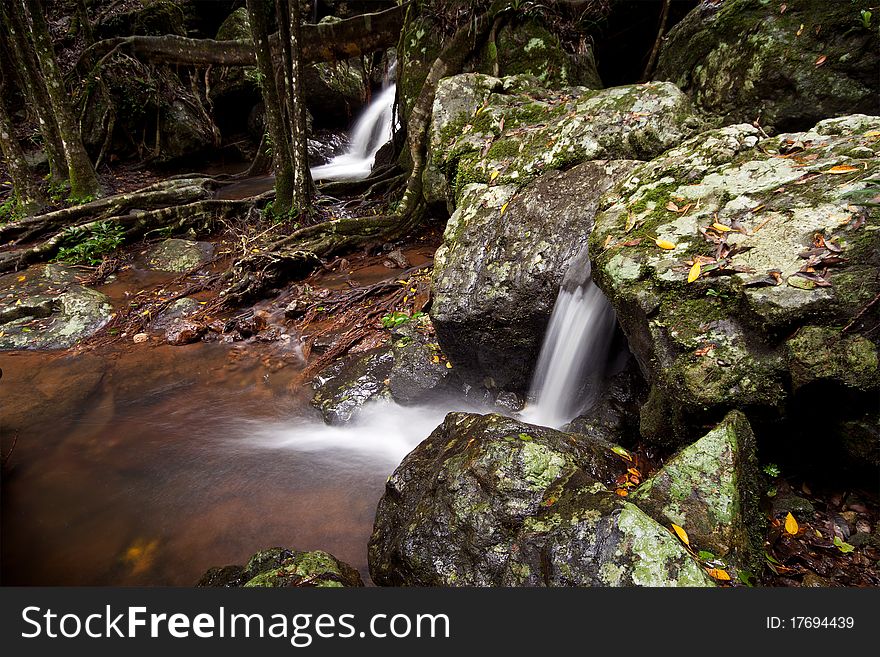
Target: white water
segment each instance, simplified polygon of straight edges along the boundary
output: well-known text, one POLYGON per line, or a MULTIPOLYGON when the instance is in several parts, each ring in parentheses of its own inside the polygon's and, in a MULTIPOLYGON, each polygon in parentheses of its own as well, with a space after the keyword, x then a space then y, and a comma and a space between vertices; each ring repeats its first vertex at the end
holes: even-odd
POLYGON ((340 426, 327 425, 318 420, 294 424, 284 423, 269 425, 255 423, 243 435, 246 439, 248 448, 256 447, 326 455, 337 463, 352 459, 362 467, 374 468, 389 475, 409 452, 442 423, 445 416, 450 410, 465 410, 441 406, 402 406, 390 401, 376 401, 365 404, 352 422, 340 426))
POLYGON ((616 318, 612 307, 590 278, 590 267, 585 250, 572 260, 557 298, 541 351, 529 394, 530 404, 522 414, 523 419, 531 423, 558 428, 591 406, 595 399, 600 380, 603 375, 614 331, 616 318))
POLYGON ((394 84, 390 84, 374 97, 354 126, 348 150, 332 159, 327 164, 311 168, 311 172, 313 180, 354 180, 366 178, 371 172, 376 155, 380 148, 392 138, 394 113, 393 108, 396 88, 394 84))

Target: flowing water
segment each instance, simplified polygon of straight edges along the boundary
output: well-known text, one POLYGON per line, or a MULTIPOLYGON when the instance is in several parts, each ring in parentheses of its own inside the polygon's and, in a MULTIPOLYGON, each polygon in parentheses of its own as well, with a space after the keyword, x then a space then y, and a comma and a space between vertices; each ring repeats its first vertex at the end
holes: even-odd
POLYGON ((532 423, 558 428, 588 408, 595 401, 600 381, 603 375, 615 329, 616 319, 613 308, 592 280, 586 248, 572 260, 561 287, 544 340, 529 394, 530 404, 523 414, 523 418, 532 423))
POLYGON ((366 178, 371 172, 376 155, 381 147, 393 137, 395 85, 390 83, 381 92, 376 95, 355 124, 352 132, 348 149, 325 164, 311 169, 313 180, 354 180, 366 178))

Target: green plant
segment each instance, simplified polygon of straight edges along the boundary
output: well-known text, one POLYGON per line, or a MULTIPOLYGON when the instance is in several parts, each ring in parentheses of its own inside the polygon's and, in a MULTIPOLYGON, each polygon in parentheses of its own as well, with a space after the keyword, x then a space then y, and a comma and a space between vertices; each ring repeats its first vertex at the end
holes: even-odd
POLYGON ((780 470, 777 464, 773 463, 769 463, 763 467, 763 471, 769 476, 774 478, 780 476, 780 470))
POLYGON ((12 196, 0 205, 0 223, 12 221, 18 218, 17 203, 15 197, 12 196))
POLYGON ((103 221, 88 228, 76 227, 66 229, 62 238, 62 246, 54 260, 76 264, 99 265, 102 261, 104 255, 114 250, 124 242, 124 229, 118 224, 108 221, 103 221))
POLYGON ((861 23, 864 28, 869 29, 871 28, 871 22, 873 14, 870 10, 861 10, 860 15, 861 23))

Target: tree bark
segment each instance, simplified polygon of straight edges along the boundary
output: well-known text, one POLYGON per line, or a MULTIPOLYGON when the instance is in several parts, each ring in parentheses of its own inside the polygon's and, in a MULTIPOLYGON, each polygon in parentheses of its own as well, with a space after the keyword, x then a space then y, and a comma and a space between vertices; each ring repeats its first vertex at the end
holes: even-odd
POLYGON ((310 216, 312 212, 313 184, 309 167, 307 145, 306 110, 304 96, 302 70, 302 43, 299 0, 282 0, 289 5, 288 53, 285 59, 289 67, 286 73, 288 86, 287 97, 289 102, 291 153, 293 168, 293 193, 292 202, 294 211, 300 215, 310 216))
POLYGON ((51 108, 51 101, 42 80, 39 76, 39 65, 27 40, 27 30, 20 13, 15 7, 0 3, 0 24, 8 35, 7 45, 10 56, 9 63, 13 66, 19 82, 31 108, 36 115, 49 166, 50 174, 49 180, 51 186, 60 186, 68 180, 68 167, 60 132, 57 122, 51 108))
POLYGON ((39 187, 32 177, 23 152, 14 134, 13 125, 5 106, 4 98, 8 97, 8 89, 4 80, 0 78, 0 149, 12 180, 17 210, 27 215, 32 215, 40 210, 45 203, 39 187))
POLYGON ((649 58, 642 76, 642 82, 648 82, 653 74, 661 47, 670 9, 671 0, 665 0, 661 10, 660 24, 658 30, 657 36, 650 53, 649 58))
POLYGON ((31 33, 40 69, 51 104, 51 108, 58 124, 68 166, 68 174, 71 191, 70 195, 73 200, 93 198, 101 195, 101 188, 91 161, 83 145, 78 125, 68 102, 68 96, 61 73, 56 62, 43 11, 39 0, 17 0, 16 7, 22 11, 22 15, 30 19, 31 33))
MULTIPOLYGON (((221 41, 167 35, 163 36, 135 36, 114 38, 98 42, 84 52, 78 66, 91 67, 96 60, 116 48, 122 48, 139 59, 159 63, 190 65, 255 66, 256 58, 252 45, 244 41, 221 41)), ((397 45, 407 3, 381 12, 360 15, 334 23, 302 26, 302 63, 345 60, 397 45)), ((273 54, 279 52, 278 37, 273 34, 270 40, 273 54)))
POLYGON ((276 197, 274 208, 277 213, 286 214, 291 210, 293 191, 293 166, 281 106, 268 35, 267 0, 247 0, 247 7, 249 15, 253 40, 252 51, 256 53, 257 66, 260 74, 260 84, 266 111, 266 120, 270 138, 275 172, 275 183, 276 197))

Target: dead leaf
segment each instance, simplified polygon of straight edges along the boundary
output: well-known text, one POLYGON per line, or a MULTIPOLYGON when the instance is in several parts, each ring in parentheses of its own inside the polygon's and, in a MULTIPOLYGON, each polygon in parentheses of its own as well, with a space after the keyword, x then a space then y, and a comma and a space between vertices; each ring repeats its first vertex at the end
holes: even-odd
POLYGON ((795 535, 799 532, 799 526, 796 520, 793 515, 789 512, 786 516, 784 526, 785 530, 788 534, 795 535))
POLYGON ((711 343, 694 351, 694 354, 699 357, 703 357, 707 355, 713 351, 716 347, 715 343, 711 343))
POLYGON ((666 206, 666 209, 673 212, 680 212, 680 210, 677 204, 672 201, 669 201, 666 206))
POLYGON ((495 180, 500 174, 501 173, 497 170, 493 170, 490 174, 489 178, 489 182, 491 182, 495 180))
POLYGON ((671 526, 674 531, 679 538, 684 544, 689 546, 689 538, 686 532, 683 528, 678 525, 673 523, 671 526))
POLYGON ((697 280, 700 276, 701 272, 701 263, 698 261, 696 261, 691 268, 688 275, 687 280, 688 283, 692 283, 697 280))
POLYGON ((508 206, 509 202, 506 202, 501 206, 500 211, 500 216, 504 216, 503 215, 506 210, 508 206))
POLYGON ((730 575, 723 569, 716 568, 706 569, 709 576, 719 581, 730 581, 730 575))
POLYGON ((803 32, 804 28, 804 24, 800 24, 800 26, 796 33, 796 37, 800 37, 803 32))
POLYGON ((816 67, 822 66, 826 61, 827 60, 827 56, 826 55, 822 55, 818 57, 814 63, 816 67))
POLYGON ((625 497, 628 495, 628 491, 626 489, 622 488, 617 488, 615 492, 618 496, 625 497))
POLYGON ((655 240, 656 245, 662 249, 669 250, 675 249, 677 245, 676 244, 666 240, 663 240, 658 237, 655 240))
POLYGON ((635 225, 635 218, 632 212, 629 212, 627 218, 625 226, 625 233, 629 233, 635 225))
POLYGON ((613 237, 613 236, 609 234, 604 241, 602 247, 603 249, 607 249, 611 244, 613 237))
POLYGON ((622 243, 622 246, 626 247, 630 247, 637 246, 642 242, 642 238, 639 238, 631 240, 622 243))
POLYGON ((853 172, 859 171, 858 167, 847 165, 837 165, 825 170, 821 171, 821 173, 830 174, 845 174, 853 172))
POLYGON ((722 232, 728 232, 732 230, 730 227, 720 223, 716 222, 714 223, 713 223, 711 227, 717 231, 722 232))

